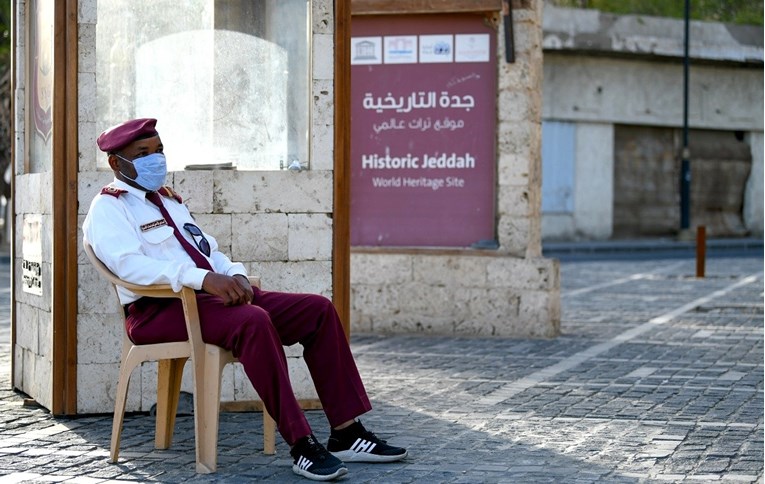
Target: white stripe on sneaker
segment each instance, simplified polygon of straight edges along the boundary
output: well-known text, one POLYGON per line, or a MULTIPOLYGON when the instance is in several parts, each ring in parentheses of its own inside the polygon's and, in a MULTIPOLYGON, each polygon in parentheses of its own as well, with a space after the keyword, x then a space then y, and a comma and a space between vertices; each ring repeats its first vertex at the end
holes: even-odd
POLYGON ((300 469, 305 470, 309 468, 309 467, 314 463, 303 456, 301 456, 298 460, 297 464, 300 469))
POLYGON ((376 446, 376 443, 363 439, 357 438, 353 445, 349 448, 354 452, 359 453, 357 452, 362 452, 371 453, 376 446))

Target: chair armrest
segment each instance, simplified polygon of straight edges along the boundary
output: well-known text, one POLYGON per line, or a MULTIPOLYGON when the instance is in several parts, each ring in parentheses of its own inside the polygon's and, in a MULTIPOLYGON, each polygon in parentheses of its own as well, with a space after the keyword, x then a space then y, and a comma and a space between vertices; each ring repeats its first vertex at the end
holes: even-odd
MULTIPOLYGON (((181 298, 182 291, 178 292, 174 291, 171 286, 167 284, 141 285, 130 283, 119 278, 106 267, 98 258, 89 244, 86 242, 82 245, 87 256, 99 273, 115 286, 119 286, 141 296, 156 297, 174 297, 181 298)), ((256 276, 249 276, 248 278, 251 285, 260 287, 260 277, 256 276)))
POLYGON ((251 285, 260 288, 261 286, 260 276, 248 276, 249 281, 251 285))
MULTIPOLYGON (((165 284, 145 285, 138 285, 119 280, 118 284, 128 290, 142 296, 155 297, 180 297, 180 292, 174 292, 170 285, 165 284)), ((260 287, 261 281, 259 276, 248 276, 248 280, 252 286, 260 287)))
POLYGON ((137 285, 121 281, 117 285, 126 289, 140 296, 160 298, 176 297, 177 298, 181 297, 179 292, 174 291, 171 286, 166 284, 146 285, 137 285))

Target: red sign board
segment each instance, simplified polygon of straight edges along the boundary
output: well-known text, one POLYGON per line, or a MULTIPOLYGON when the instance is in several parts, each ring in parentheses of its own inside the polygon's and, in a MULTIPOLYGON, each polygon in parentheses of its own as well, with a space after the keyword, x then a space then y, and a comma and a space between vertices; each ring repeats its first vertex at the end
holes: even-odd
POLYGON ((494 239, 496 112, 496 33, 481 15, 435 15, 354 17, 352 25, 351 54, 351 119, 351 244, 358 246, 423 246, 466 247, 480 241, 494 239))

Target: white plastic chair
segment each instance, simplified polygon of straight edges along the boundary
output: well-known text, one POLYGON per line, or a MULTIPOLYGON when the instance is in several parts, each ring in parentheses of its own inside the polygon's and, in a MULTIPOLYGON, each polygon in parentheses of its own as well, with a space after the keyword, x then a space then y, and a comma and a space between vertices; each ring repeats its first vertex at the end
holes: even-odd
MULTIPOLYGON (((237 361, 231 352, 214 345, 204 343, 201 336, 195 291, 185 286, 177 293, 168 285, 135 285, 122 280, 110 271, 97 257, 88 243, 84 243, 84 249, 91 262, 102 276, 111 282, 113 286, 120 286, 142 296, 181 298, 189 339, 182 342, 136 345, 127 337, 127 331, 123 332, 123 345, 113 421, 110 452, 110 462, 117 463, 130 376, 135 367, 146 361, 158 361, 158 367, 155 448, 166 449, 171 445, 181 385, 183 367, 189 357, 193 365, 195 439, 196 443, 196 473, 211 473, 216 471, 222 369, 226 364, 237 361)), ((275 420, 263 409, 264 454, 275 454, 275 420)), ((260 287, 259 278, 250 277, 251 284, 260 287)))

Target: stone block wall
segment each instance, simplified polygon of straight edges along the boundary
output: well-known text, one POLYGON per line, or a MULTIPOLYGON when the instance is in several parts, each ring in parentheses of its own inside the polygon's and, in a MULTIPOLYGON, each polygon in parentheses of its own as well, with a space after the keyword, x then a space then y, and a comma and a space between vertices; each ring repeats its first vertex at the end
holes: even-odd
POLYGON ((498 45, 497 202, 496 229, 499 246, 498 250, 378 249, 353 247, 351 258, 352 310, 352 331, 370 331, 383 333, 406 332, 468 336, 505 336, 550 337, 559 334, 560 319, 559 270, 557 261, 541 258, 541 115, 542 83, 542 0, 513 2, 515 63, 506 63, 503 26, 497 17, 498 45))
POLYGON ((558 335, 560 318, 559 299, 559 268, 556 260, 542 258, 526 259, 507 256, 456 254, 450 255, 426 254, 385 254, 355 253, 352 260, 353 330, 380 333, 428 333, 461 336, 507 336, 550 337, 558 335))
MULTIPOLYGON (((52 226, 52 217, 49 209, 41 210, 37 202, 15 205, 16 221, 20 229, 31 219, 39 222, 42 229, 42 262, 41 267, 42 295, 33 294, 23 291, 22 262, 26 258, 23 250, 17 250, 14 261, 13 282, 15 289, 15 316, 16 320, 14 354, 14 383, 17 388, 34 397, 37 402, 48 408, 52 403, 52 343, 53 339, 52 304, 52 244, 51 233, 44 228, 52 226)), ((50 173, 17 177, 15 191, 15 200, 22 198, 24 193, 36 193, 38 184, 50 186, 50 173)), ((22 246, 22 230, 17 230, 14 234, 14 243, 18 247, 22 246)))

